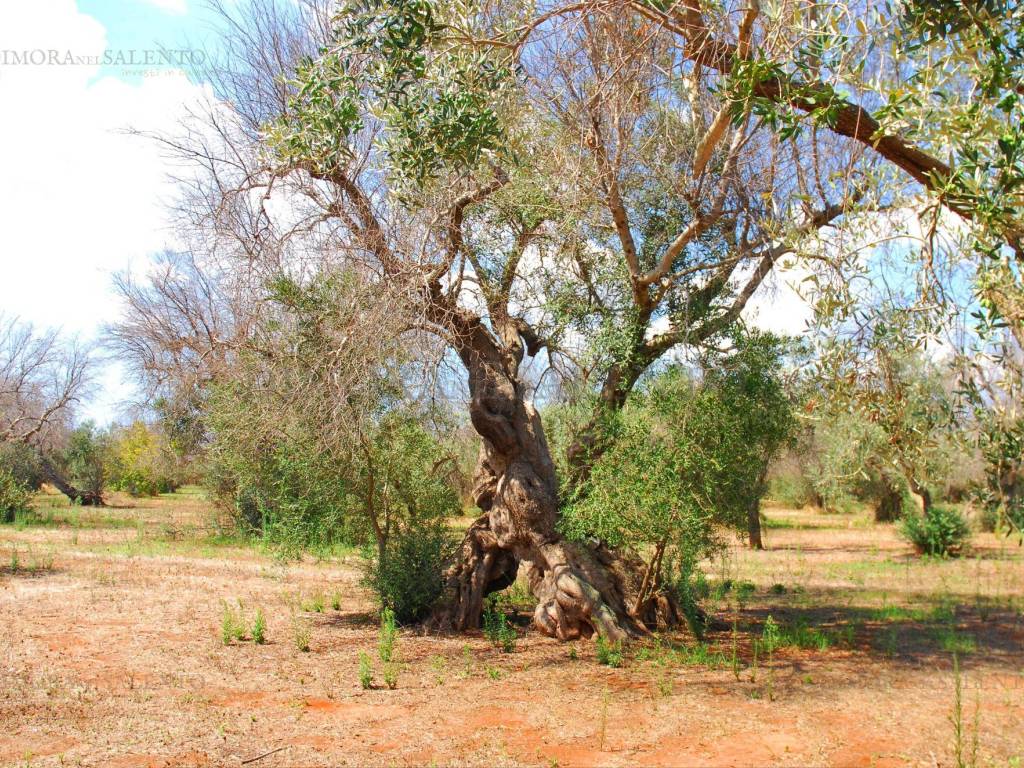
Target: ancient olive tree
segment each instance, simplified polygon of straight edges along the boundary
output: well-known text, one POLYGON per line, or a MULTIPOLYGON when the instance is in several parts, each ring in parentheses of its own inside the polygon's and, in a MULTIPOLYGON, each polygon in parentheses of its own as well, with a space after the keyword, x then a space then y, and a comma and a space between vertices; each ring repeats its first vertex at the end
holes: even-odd
MULTIPOLYGON (((250 338, 271 278, 284 272, 306 285, 311 274, 342 265, 371 285, 372 316, 397 318, 378 332, 441 340, 467 377, 470 421, 483 440, 473 497, 485 514, 470 528, 452 574, 449 622, 461 629, 478 624, 485 594, 510 582, 523 562, 539 603, 533 619, 544 632, 565 638, 598 631, 613 638, 642 633, 649 623, 673 620, 672 611, 658 611, 661 594, 643 601, 643 565, 607 547, 569 541, 559 531, 560 489, 542 423, 530 399, 539 381, 574 381, 592 394, 593 410, 569 443, 571 483, 577 491, 609 443, 604 427, 645 373, 678 346, 710 343, 727 331, 771 274, 797 255, 822 259, 818 230, 840 223, 865 190, 851 182, 861 171, 862 147, 814 131, 782 141, 748 110, 723 97, 724 75, 688 56, 666 25, 623 17, 617 5, 594 5, 533 19, 531 7, 509 4, 356 2, 331 15, 322 3, 280 4, 258 0, 242 7, 246 22, 229 25, 228 61, 211 77, 222 100, 210 106, 186 141, 164 140, 193 163, 183 218, 205 260, 232 266, 212 293, 202 281, 125 288, 131 311, 120 340, 150 372, 179 371, 178 380, 212 382, 250 338)), ((751 11, 730 43, 739 55, 789 44, 768 34, 772 22, 751 11)))
MULTIPOLYGON (((402 304, 413 328, 439 336, 457 355, 467 373, 472 423, 484 441, 473 495, 485 514, 470 528, 453 574, 451 622, 459 628, 477 624, 486 593, 511 581, 520 562, 527 564, 538 604, 533 621, 543 631, 562 638, 597 632, 616 638, 643 632, 648 625, 673 619, 643 592, 643 567, 608 548, 566 540, 558 531, 559 491, 554 465, 523 369, 526 358, 581 379, 598 394, 595 415, 570 449, 581 478, 606 447, 600 433, 603 416, 620 408, 643 373, 676 345, 702 343, 727 330, 768 275, 800 241, 843 216, 861 192, 848 189, 851 165, 831 163, 828 141, 817 136, 783 144, 745 111, 722 122, 716 77, 681 54, 671 33, 644 20, 626 23, 609 6, 525 25, 527 8, 415 2, 353 3, 341 9, 324 52, 298 69, 284 114, 267 126, 266 141, 278 161, 269 174, 317 205, 344 258, 363 264, 402 304)), ((754 45, 752 13, 736 41, 742 50, 754 45)))

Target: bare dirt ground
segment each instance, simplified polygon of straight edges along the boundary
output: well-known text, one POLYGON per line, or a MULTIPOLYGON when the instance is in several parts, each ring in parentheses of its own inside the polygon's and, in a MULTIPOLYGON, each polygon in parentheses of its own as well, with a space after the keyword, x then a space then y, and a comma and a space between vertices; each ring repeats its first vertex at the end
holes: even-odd
POLYGON ((955 723, 960 722, 962 765, 1019 767, 1024 753, 1024 558, 1017 544, 978 534, 969 557, 944 562, 915 559, 890 526, 875 526, 866 518, 769 509, 766 552, 750 553, 737 546, 708 566, 711 610, 731 628, 710 632, 703 644, 685 633, 628 648, 621 669, 598 664, 592 641, 564 645, 522 628, 513 653, 503 653, 481 636, 431 637, 403 630, 397 645, 401 662, 396 690, 386 689, 378 661, 373 690, 360 688, 358 653, 376 654, 378 631, 371 601, 361 587, 357 556, 283 565, 257 549, 198 530, 206 515, 200 497, 184 495, 100 510, 69 510, 53 498, 41 501, 43 523, 0 527, 0 766, 145 766, 537 765, 542 766, 956 766, 955 723), (267 620, 267 644, 220 639, 225 602, 237 609, 250 621, 261 608, 267 620), (781 630, 781 647, 754 660, 753 638, 761 637, 769 614, 781 630), (954 652, 961 668, 961 716, 956 716, 954 652), (295 637, 309 632, 309 652, 299 651, 295 637))

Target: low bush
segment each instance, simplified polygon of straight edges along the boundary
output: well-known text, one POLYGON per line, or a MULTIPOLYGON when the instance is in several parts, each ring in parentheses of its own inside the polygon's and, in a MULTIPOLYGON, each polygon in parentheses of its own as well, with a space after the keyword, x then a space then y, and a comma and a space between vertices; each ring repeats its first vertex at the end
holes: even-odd
POLYGON ((434 521, 427 524, 413 525, 392 535, 383 553, 371 558, 365 580, 375 594, 382 608, 390 609, 399 623, 418 622, 427 616, 442 593, 444 570, 453 545, 451 535, 443 522, 434 521))
POLYGON ((483 618, 483 626, 484 634, 492 644, 499 648, 505 653, 510 653, 514 651, 517 636, 514 628, 509 624, 506 614, 497 606, 497 601, 492 599, 485 607, 483 618))
POLYGON ((4 468, 0 468, 0 523, 12 523, 19 512, 27 511, 30 493, 27 487, 18 481, 11 472, 4 468))
POLYGON ((919 554, 945 557, 959 554, 970 537, 970 530, 966 520, 957 508, 946 505, 932 505, 925 515, 905 515, 900 525, 900 532, 914 547, 919 554))

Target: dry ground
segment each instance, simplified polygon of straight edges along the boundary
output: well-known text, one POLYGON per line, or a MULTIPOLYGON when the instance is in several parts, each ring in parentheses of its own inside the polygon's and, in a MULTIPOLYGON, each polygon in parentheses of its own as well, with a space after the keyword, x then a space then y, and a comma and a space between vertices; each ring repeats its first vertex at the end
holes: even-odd
POLYGON ((593 643, 560 644, 521 628, 514 652, 503 654, 481 637, 426 637, 403 631, 397 689, 361 690, 358 679, 359 651, 376 655, 377 629, 355 556, 283 565, 264 552, 196 528, 206 518, 202 498, 185 494, 103 510, 70 510, 53 498, 41 500, 43 524, 0 526, 0 765, 148 766, 525 765, 555 766, 832 765, 843 766, 956 765, 954 651, 962 668, 962 752, 964 765, 1020 767, 1024 748, 1024 559, 1015 543, 978 535, 970 556, 949 562, 914 559, 890 526, 874 526, 865 518, 768 509, 767 552, 751 553, 737 547, 708 567, 712 609, 731 629, 711 632, 704 645, 683 634, 627 649, 622 669, 598 664, 593 643), (259 607, 267 617, 267 644, 221 640, 223 605, 239 605, 250 620, 259 607), (788 645, 754 661, 751 639, 760 636, 770 614, 788 645), (309 652, 296 648, 296 636, 309 631, 309 652))

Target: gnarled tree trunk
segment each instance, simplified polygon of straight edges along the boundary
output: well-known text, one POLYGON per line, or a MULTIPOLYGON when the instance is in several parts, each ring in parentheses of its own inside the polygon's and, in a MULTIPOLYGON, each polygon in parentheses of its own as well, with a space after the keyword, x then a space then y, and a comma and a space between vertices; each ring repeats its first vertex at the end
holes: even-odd
POLYGON ((875 512, 874 516, 875 522, 892 522, 898 519, 902 513, 902 495, 899 489, 891 485, 886 485, 882 494, 875 507, 875 512))
POLYGON ((521 351, 511 344, 501 348, 483 325, 475 322, 460 338, 457 349, 469 373, 471 421, 483 440, 474 483, 474 501, 486 513, 470 527, 448 579, 452 600, 444 617, 453 628, 462 630, 478 626, 486 595, 511 583, 521 562, 527 565, 531 590, 538 601, 533 618, 534 625, 548 636, 569 639, 598 633, 614 640, 645 634, 648 626, 678 623, 676 606, 659 594, 637 604, 642 568, 599 544, 585 545, 563 539, 557 530, 558 488, 556 473, 539 416, 527 400, 517 374, 521 351))
POLYGON ((761 531, 760 510, 761 500, 767 489, 767 462, 758 477, 754 495, 747 510, 748 545, 751 549, 764 550, 761 531))
POLYGON ((86 506, 104 506, 105 504, 101 494, 80 490, 64 478, 57 468, 45 457, 40 457, 40 467, 48 482, 73 502, 86 506))

